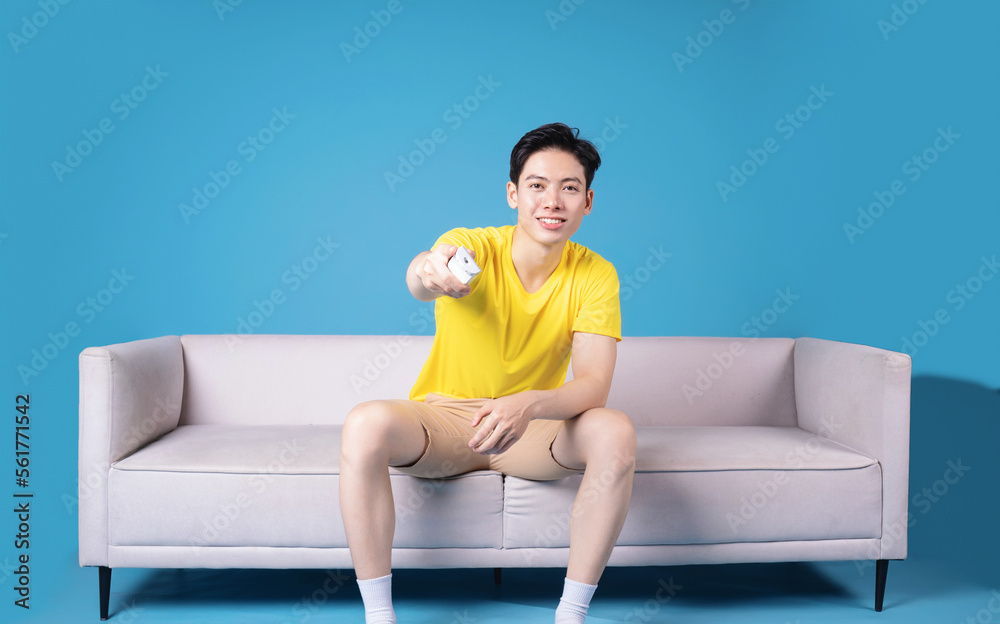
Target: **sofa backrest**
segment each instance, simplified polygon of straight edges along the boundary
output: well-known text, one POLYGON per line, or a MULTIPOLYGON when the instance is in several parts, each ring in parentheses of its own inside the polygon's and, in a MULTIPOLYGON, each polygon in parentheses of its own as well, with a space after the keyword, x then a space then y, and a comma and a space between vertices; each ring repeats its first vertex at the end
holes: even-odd
POLYGON ((351 409, 360 402, 381 398, 407 398, 409 390, 430 350, 432 337, 411 336, 296 335, 183 335, 181 339, 184 355, 185 381, 180 424, 341 424, 351 409))
POLYGON ((795 341, 790 338, 651 337, 626 337, 619 343, 617 364, 608 404, 627 413, 636 425, 751 425, 794 426, 796 422, 792 353, 795 341))
MULTIPOLYGON (((184 389, 180 424, 341 424, 351 408, 362 401, 384 398, 406 398, 434 340, 427 336, 260 335, 186 335, 181 337, 184 357, 184 389)), ((636 424, 721 425, 795 425, 792 367, 793 339, 741 339, 689 337, 626 337, 619 345, 618 365, 608 405, 627 412, 636 424)))

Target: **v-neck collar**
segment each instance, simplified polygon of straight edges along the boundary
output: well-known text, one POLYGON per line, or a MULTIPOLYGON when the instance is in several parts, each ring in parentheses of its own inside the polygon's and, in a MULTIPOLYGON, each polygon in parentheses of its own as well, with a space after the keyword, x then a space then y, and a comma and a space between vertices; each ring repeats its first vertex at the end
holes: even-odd
POLYGON ((542 296, 552 290, 554 283, 558 281, 557 276, 566 261, 570 241, 566 241, 561 254, 559 262, 540 288, 534 292, 528 292, 520 278, 513 263, 512 255, 513 251, 514 233, 517 226, 512 226, 506 238, 507 243, 504 255, 505 266, 508 277, 516 286, 521 295, 525 297, 537 297, 542 296))

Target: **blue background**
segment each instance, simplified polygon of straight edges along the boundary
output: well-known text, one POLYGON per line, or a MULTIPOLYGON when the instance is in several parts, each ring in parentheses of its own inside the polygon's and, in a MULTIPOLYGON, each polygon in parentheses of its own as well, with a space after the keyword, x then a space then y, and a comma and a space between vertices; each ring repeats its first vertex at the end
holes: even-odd
MULTIPOLYGON (((402 281, 407 262, 446 229, 514 223, 504 197, 511 147, 524 132, 543 123, 562 120, 598 142, 604 162, 595 179, 595 208, 575 238, 614 262, 623 283, 623 331, 627 335, 812 336, 910 351, 914 356, 912 493, 942 477, 948 460, 960 458, 973 469, 911 529, 910 559, 890 571, 885 622, 941 612, 928 621, 959 621, 985 607, 1000 580, 991 563, 1000 549, 995 531, 998 422, 1000 279, 976 283, 1000 251, 998 199, 1000 60, 996 2, 608 2, 410 2, 391 15, 387 2, 74 2, 5 0, 0 7, 0 207, 2 385, 12 424, 15 395, 31 393, 34 506, 32 622, 96 610, 96 572, 76 568, 77 355, 83 348, 173 333, 430 334, 429 307, 410 299, 402 281), (889 207, 859 216, 898 179, 907 188, 889 207), (779 290, 797 297, 786 312, 769 312, 779 290), (184 213, 196 194, 217 192, 204 210, 184 213), (935 160, 914 180, 906 163, 916 156, 935 160), (720 192, 734 168, 750 173, 737 189, 720 192), (319 238, 337 247, 327 259, 311 261, 319 238), (232 160, 239 171, 216 190, 211 185, 232 160), (940 131, 954 135, 945 152, 933 148, 940 131), (982 288, 957 302, 955 288, 982 288), (799 114, 794 134, 780 120, 799 114), (277 288, 280 304, 261 305, 277 288), (267 144, 248 149, 250 136, 267 144)), ((699 622, 728 607, 751 621, 834 621, 867 613, 872 575, 841 567, 826 583, 798 585, 799 610, 782 611, 788 589, 779 578, 719 607, 693 589, 669 607, 699 622)), ((215 622, 244 608, 224 590, 209 602, 157 601, 153 572, 116 573, 113 600, 148 600, 138 619, 160 622, 213 610, 215 622)), ((688 568, 688 585, 707 598, 743 581, 739 567, 688 568)), ((622 588, 618 618, 649 594, 625 578, 634 571, 613 571, 622 588)), ((0 619, 26 615, 13 605, 12 577, 0 566, 0 619)), ((300 591, 294 585, 254 608, 286 614, 300 591)), ((551 611, 511 612, 524 621, 546 621, 551 611)), ((491 608, 474 602, 469 615, 486 622, 491 608)), ((17 555, 6 536, 0 562, 17 555)), ((12 517, 0 523, 12 535, 12 517)))

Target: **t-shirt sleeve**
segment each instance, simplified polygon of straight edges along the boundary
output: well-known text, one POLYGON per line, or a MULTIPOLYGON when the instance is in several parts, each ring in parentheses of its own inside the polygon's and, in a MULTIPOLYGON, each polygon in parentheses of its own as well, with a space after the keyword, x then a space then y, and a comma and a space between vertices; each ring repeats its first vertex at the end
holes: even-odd
POLYGON ((593 277, 589 280, 584 292, 582 305, 573 323, 573 331, 590 333, 610 336, 621 342, 621 318, 619 292, 619 282, 616 270, 610 263, 605 261, 604 266, 594 272, 593 277))
POLYGON ((481 229, 455 228, 441 235, 433 245, 432 249, 442 244, 449 244, 464 247, 473 251, 475 256, 476 263, 481 267, 485 266, 489 259, 490 247, 485 239, 485 235, 481 229))

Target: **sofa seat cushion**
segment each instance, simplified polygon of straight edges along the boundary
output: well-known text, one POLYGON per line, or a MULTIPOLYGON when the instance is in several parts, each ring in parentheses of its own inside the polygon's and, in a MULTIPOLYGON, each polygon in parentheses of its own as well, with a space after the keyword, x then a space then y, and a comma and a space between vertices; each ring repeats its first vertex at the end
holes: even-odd
POLYGON ((819 435, 811 433, 797 427, 763 426, 637 426, 637 472, 655 472, 810 468, 814 470, 831 470, 863 468, 878 463, 874 459, 819 435))
MULTIPOLYGON (((193 425, 180 427, 112 465, 109 481, 110 543, 116 545, 347 547, 339 506, 340 425, 249 426, 231 425, 193 425)), ((499 548, 502 536, 502 478, 498 473, 479 471, 445 479, 418 479, 389 469, 398 523, 393 545, 400 548, 499 548)))
MULTIPOLYGON (((632 503, 618 545, 722 543, 867 538, 878 538, 881 531, 882 476, 879 464, 870 457, 795 427, 763 427, 741 426, 693 427, 637 427, 638 445, 632 503)), ((505 548, 568 547, 570 511, 583 477, 576 476, 552 482, 533 482, 508 476, 505 486, 505 548)), ((599 478, 592 493, 585 491, 583 496, 593 496, 603 486, 599 478)))

